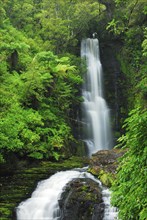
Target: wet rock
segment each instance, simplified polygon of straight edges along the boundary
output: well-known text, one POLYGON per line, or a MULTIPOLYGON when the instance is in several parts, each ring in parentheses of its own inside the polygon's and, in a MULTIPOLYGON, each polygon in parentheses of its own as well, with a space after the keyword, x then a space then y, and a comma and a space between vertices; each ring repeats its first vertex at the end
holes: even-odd
POLYGON ((104 209, 104 202, 103 204, 101 189, 98 184, 94 181, 88 178, 83 178, 79 179, 75 179, 68 183, 65 188, 63 194, 62 192, 61 198, 59 202, 59 204, 61 211, 61 219, 64 220, 83 220, 81 219, 88 220, 101 220, 103 219, 104 209))
POLYGON ((27 162, 29 161, 16 161, 15 159, 15 164, 5 164, 1 166, 0 173, 0 220, 16 220, 16 211, 15 207, 22 201, 23 201, 28 198, 30 198, 31 194, 34 190, 35 189, 38 182, 39 181, 49 178, 52 175, 58 171, 64 170, 68 170, 72 168, 87 166, 88 161, 86 158, 80 157, 72 157, 63 161, 54 162, 46 161, 42 161, 38 163, 33 163, 31 164, 27 162))
POLYGON ((100 179, 103 184, 109 187, 111 186, 115 178, 116 171, 118 166, 118 158, 119 158, 126 152, 123 150, 117 149, 113 149, 111 150, 103 150, 96 152, 98 153, 93 154, 90 160, 90 164, 89 169, 88 171, 100 179))

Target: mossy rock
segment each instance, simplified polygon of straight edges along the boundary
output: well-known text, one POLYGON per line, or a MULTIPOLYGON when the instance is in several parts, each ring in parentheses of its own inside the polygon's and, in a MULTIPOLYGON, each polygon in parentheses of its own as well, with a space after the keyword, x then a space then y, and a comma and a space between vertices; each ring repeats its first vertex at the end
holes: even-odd
POLYGON ((59 204, 61 211, 61 219, 68 220, 88 220, 92 219, 101 220, 103 219, 104 209, 104 204, 102 198, 102 194, 101 189, 98 184, 94 181, 88 178, 78 178, 74 179, 66 185, 60 199, 59 204))
POLYGON ((111 187, 115 179, 117 169, 118 165, 118 160, 125 152, 124 150, 118 149, 113 149, 111 150, 102 150, 97 152, 96 154, 92 155, 92 157, 90 160, 90 165, 88 171, 98 178, 105 186, 111 187))
POLYGON ((95 168, 89 168, 88 171, 89 172, 98 178, 102 183, 103 184, 108 187, 111 187, 115 179, 115 175, 111 173, 107 172, 103 170, 98 167, 93 167, 95 168))
POLYGON ((6 220, 10 219, 12 220, 16 220, 15 215, 15 207, 22 201, 30 197, 32 192, 36 187, 37 183, 42 180, 48 178, 52 175, 58 171, 64 170, 68 170, 73 168, 82 167, 86 166, 88 163, 88 159, 83 157, 71 157, 71 158, 64 160, 56 162, 46 161, 42 161, 38 163, 29 164, 25 161, 21 162, 20 160, 14 170, 12 166, 10 171, 9 166, 5 165, 4 169, 2 169, 0 180, 1 184, 0 183, 1 187, 0 202, 1 200, 0 209, 0 219, 6 220), (19 169, 19 165, 20 163, 20 167, 19 169))
POLYGON ((103 184, 108 187, 111 187, 113 183, 115 178, 113 174, 111 173, 106 172, 102 170, 101 170, 98 177, 103 184))

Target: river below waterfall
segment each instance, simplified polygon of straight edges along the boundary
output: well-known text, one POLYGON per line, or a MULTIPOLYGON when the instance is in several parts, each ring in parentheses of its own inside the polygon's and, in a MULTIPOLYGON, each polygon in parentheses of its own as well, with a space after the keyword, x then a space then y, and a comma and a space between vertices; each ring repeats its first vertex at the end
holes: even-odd
POLYGON ((60 200, 61 192, 62 194, 64 188, 68 182, 75 178, 89 178, 95 181, 98 185, 98 186, 102 188, 102 192, 103 200, 105 205, 104 216, 103 220, 112 220, 117 219, 117 210, 113 207, 111 207, 110 202, 110 191, 104 187, 102 186, 101 182, 97 179, 91 174, 87 172, 85 168, 81 169, 76 169, 65 171, 61 171, 56 173, 49 178, 38 183, 36 190, 33 192, 31 198, 27 199, 27 200, 20 203, 16 210, 17 210, 17 220, 59 220, 61 219, 60 210, 58 202, 60 200))

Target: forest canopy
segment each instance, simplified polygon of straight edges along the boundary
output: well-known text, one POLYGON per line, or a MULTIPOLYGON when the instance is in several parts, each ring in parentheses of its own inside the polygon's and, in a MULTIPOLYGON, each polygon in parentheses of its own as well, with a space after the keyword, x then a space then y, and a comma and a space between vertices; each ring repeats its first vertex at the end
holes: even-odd
POLYGON ((75 142, 71 127, 72 121, 76 119, 77 112, 81 102, 80 89, 82 81, 82 72, 80 66, 80 60, 75 56, 79 51, 79 43, 82 37, 86 36, 92 21, 97 22, 100 18, 102 13, 106 7, 102 4, 96 1, 72 1, 54 0, 50 1, 42 0, 35 1, 31 0, 19 1, 20 0, 11 1, 0 1, 1 5, 0 29, 0 58, 1 62, 0 64, 1 80, 2 84, 1 89, 1 116, 2 120, 0 125, 1 129, 1 161, 9 160, 11 154, 26 158, 31 157, 38 159, 49 158, 53 158, 57 159, 67 153, 71 147, 71 142, 75 142))

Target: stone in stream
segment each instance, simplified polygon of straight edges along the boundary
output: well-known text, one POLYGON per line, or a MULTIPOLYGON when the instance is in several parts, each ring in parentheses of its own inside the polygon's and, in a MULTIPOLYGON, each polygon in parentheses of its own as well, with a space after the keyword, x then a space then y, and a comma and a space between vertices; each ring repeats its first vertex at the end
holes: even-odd
POLYGON ((104 204, 102 198, 102 191, 98 184, 99 183, 97 183, 91 179, 87 178, 76 178, 71 181, 66 185, 59 201, 59 205, 61 210, 61 220, 90 220, 102 220, 104 215, 104 204))

